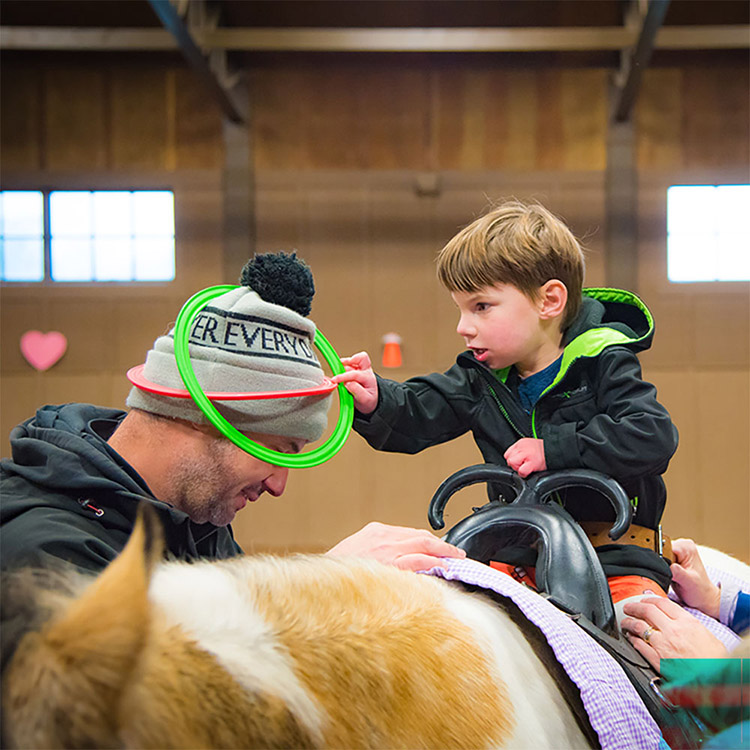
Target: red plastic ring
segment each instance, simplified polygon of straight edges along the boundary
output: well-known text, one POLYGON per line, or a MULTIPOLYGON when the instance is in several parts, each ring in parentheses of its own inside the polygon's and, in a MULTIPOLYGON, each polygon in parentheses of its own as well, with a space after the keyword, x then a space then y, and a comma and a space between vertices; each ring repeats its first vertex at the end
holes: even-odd
MULTIPOLYGON (((285 398, 291 398, 324 395, 332 392, 337 386, 328 378, 324 378, 323 385, 307 388, 283 391, 251 392, 205 392, 207 399, 214 401, 247 400, 255 400, 285 398)), ((146 365, 142 364, 129 369, 126 376, 132 384, 141 390, 160 395, 176 398, 192 398, 187 390, 172 388, 154 383, 145 378, 142 371, 146 365)))

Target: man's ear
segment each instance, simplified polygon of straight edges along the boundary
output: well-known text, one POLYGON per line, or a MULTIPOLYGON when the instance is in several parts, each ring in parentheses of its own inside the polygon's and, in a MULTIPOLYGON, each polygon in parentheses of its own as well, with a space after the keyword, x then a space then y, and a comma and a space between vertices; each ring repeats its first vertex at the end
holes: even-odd
POLYGON ((551 279, 540 288, 540 317, 543 319, 552 319, 562 315, 565 309, 568 297, 568 292, 564 283, 557 279, 551 279))

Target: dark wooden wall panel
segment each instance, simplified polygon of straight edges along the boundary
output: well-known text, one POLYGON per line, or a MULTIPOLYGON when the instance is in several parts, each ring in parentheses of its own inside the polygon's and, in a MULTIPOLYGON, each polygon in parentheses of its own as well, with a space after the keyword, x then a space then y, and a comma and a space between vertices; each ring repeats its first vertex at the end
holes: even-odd
POLYGON ((429 147, 428 121, 429 93, 429 75, 424 71, 388 71, 385 75, 374 70, 367 70, 359 83, 361 112, 360 117, 363 140, 368 152, 363 156, 366 163, 384 169, 400 169, 426 164, 426 152, 429 147))
POLYGON ((606 166, 607 109, 608 103, 606 94, 609 76, 605 70, 568 70, 561 73, 562 107, 562 128, 564 140, 563 160, 559 167, 566 170, 603 170, 606 166))
POLYGON ((750 142, 750 73, 747 68, 723 66, 699 67, 690 66, 682 68, 657 69, 646 72, 636 115, 638 126, 638 164, 640 169, 647 171, 658 169, 744 168, 747 176, 750 142))
POLYGON ((489 169, 576 170, 603 169, 605 153, 607 73, 602 70, 508 70, 474 66, 451 68, 416 66, 400 69, 322 67, 297 71, 284 67, 261 70, 253 75, 252 88, 255 111, 256 168, 261 169, 346 169, 485 170, 489 169))
POLYGON ((683 164, 682 131, 681 109, 682 105, 682 71, 673 69, 646 71, 636 111, 638 128, 637 149, 637 162, 639 169, 681 168, 683 164))
POLYGON ((0 66, 0 94, 2 98, 0 105, 2 120, 0 130, 0 168, 5 171, 26 169, 37 170, 43 168, 42 153, 42 103, 44 91, 43 75, 41 70, 35 68, 8 70, 6 66, 0 66))
POLYGON ((152 171, 222 168, 221 115, 190 71, 160 66, 138 66, 131 68, 121 65, 27 67, 14 63, 3 65, 0 110, 1 118, 0 143, 4 181, 17 174, 41 170, 85 174, 127 170, 152 171))
POLYGON ((96 69, 63 68, 45 71, 44 78, 44 164, 48 170, 99 170, 107 167, 107 144, 109 136, 107 112, 108 98, 105 93, 107 88, 107 80, 104 72, 96 69))
MULTIPOLYGON (((397 379, 450 366, 461 346, 453 303, 434 277, 434 256, 446 240, 494 201, 512 196, 541 200, 566 220, 588 248, 587 284, 604 285, 605 185, 608 70, 569 67, 514 68, 473 61, 451 67, 421 56, 404 65, 369 63, 267 64, 251 72, 252 143, 257 180, 258 250, 298 249, 314 268, 318 292, 311 315, 342 355, 367 348, 379 363, 382 335, 393 329, 403 336, 404 366, 391 374, 397 379), (434 192, 423 190, 434 177, 434 192)), ((44 183, 72 187, 173 186, 177 195, 177 280, 169 285, 98 288, 15 286, 2 291, 2 438, 41 403, 80 399, 121 406, 129 388, 123 371, 141 360, 153 341, 174 320, 182 302, 197 289, 223 281, 222 196, 223 143, 220 114, 189 71, 179 66, 108 64, 88 69, 72 65, 25 67, 3 66, 0 139, 3 187, 44 183), (48 373, 34 373, 17 350, 22 331, 63 329, 71 341, 67 356, 48 373)), ((748 170, 748 77, 746 68, 692 66, 647 70, 635 120, 639 191, 638 216, 639 291, 657 317, 655 348, 642 357, 645 376, 654 381, 680 430, 682 443, 667 475, 670 496, 666 517, 668 534, 689 534, 750 560, 747 542, 750 362, 750 292, 747 285, 670 285, 666 279, 665 190, 670 183, 746 181, 748 170)), ((236 535, 248 549, 323 549, 372 518, 424 527, 428 497, 446 474, 480 459, 470 437, 410 457, 376 453, 354 435, 337 458, 323 467, 292 473, 285 498, 265 500, 239 516, 236 535)), ((470 491, 451 508, 452 522, 484 499, 482 490, 470 491)))
POLYGON ((136 68, 132 70, 118 70, 113 73, 111 82, 112 94, 111 98, 112 114, 111 119, 112 169, 166 169, 174 143, 168 136, 173 132, 170 123, 168 107, 172 92, 167 85, 167 72, 136 68))
POLYGON ((171 72, 170 84, 175 88, 174 97, 175 103, 173 123, 176 169, 195 169, 216 168, 222 166, 223 154, 221 119, 216 107, 196 81, 191 70, 182 69, 171 72))
POLYGON ((563 120, 561 83, 559 70, 552 69, 539 72, 536 77, 537 99, 537 110, 533 121, 528 124, 532 127, 536 122, 537 138, 537 167, 545 170, 560 169, 563 151, 565 146, 562 127, 563 120))

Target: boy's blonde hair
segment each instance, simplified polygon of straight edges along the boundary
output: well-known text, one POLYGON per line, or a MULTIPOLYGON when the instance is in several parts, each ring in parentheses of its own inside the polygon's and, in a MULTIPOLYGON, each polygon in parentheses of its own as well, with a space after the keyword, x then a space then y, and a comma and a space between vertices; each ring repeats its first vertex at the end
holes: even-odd
POLYGON ((553 278, 564 282, 568 292, 568 298, 560 329, 565 330, 574 319, 580 308, 584 269, 584 255, 579 243, 563 221, 539 204, 514 201, 503 203, 470 224, 453 237, 440 252, 437 259, 438 278, 449 291, 474 292, 484 287, 502 283, 512 285, 531 299, 536 299, 540 287, 553 278))

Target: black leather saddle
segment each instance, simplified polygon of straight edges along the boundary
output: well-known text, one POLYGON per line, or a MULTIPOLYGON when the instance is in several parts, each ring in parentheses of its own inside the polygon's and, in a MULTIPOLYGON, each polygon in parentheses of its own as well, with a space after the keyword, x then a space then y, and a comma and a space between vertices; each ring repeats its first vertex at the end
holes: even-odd
POLYGON ((486 563, 494 559, 510 527, 520 527, 536 532, 539 541, 536 568, 537 587, 558 607, 569 613, 583 615, 600 629, 616 637, 618 633, 612 601, 606 578, 594 550, 582 529, 563 508, 551 499, 555 492, 572 487, 586 487, 597 491, 612 504, 617 517, 608 535, 616 541, 630 526, 632 511, 627 495, 617 482, 597 472, 581 469, 552 473, 546 472, 534 474, 525 481, 507 467, 489 464, 481 464, 462 469, 444 481, 433 496, 429 509, 429 521, 434 529, 444 528, 443 511, 450 497, 462 488, 481 482, 489 482, 502 489, 503 500, 492 500, 458 523, 448 533, 445 540, 466 551, 470 558, 486 563))
POLYGON ((617 624, 608 583, 594 548, 580 526, 555 500, 555 493, 565 489, 581 487, 597 491, 614 508, 615 518, 608 535, 615 542, 631 524, 632 508, 626 493, 617 481, 598 472, 582 469, 535 473, 525 480, 506 466, 479 464, 459 470, 442 483, 430 501, 428 517, 433 529, 444 529, 443 513, 449 499, 460 490, 476 483, 487 483, 490 501, 453 526, 443 539, 466 551, 468 557, 483 563, 501 559, 500 552, 513 537, 533 538, 537 550, 536 569, 536 585, 541 595, 563 611, 613 656, 625 672, 651 714, 676 747, 692 748, 701 745, 704 730, 692 716, 674 706, 664 698, 659 689, 660 677, 622 635, 617 624))

